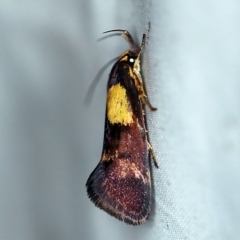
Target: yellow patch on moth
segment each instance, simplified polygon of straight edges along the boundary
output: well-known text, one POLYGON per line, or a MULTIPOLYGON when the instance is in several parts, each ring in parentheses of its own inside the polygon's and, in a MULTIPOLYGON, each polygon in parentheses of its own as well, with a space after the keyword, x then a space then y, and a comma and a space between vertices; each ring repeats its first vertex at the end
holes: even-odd
MULTIPOLYGON (((135 76, 133 71, 132 68, 129 68, 129 74, 134 80, 134 82, 136 82, 136 76, 135 76)), ((135 83, 135 84, 136 84, 137 83, 135 83)))
POLYGON ((127 97, 126 90, 126 89, 119 84, 116 84, 111 87, 108 91, 107 108, 107 115, 108 119, 111 124, 119 123, 123 125, 128 125, 132 123, 133 123, 133 115, 131 107, 127 97))
POLYGON ((127 49, 124 53, 123 52, 119 58, 120 61, 127 61, 128 57, 126 56, 131 52, 128 50, 127 49))
POLYGON ((128 57, 127 56, 123 56, 125 57, 120 58, 120 62, 123 61, 123 62, 127 61, 128 57))

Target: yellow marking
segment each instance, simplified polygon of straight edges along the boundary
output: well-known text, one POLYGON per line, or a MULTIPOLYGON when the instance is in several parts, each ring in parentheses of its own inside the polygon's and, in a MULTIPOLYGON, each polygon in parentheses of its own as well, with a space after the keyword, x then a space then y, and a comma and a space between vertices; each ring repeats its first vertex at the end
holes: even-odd
POLYGON ((132 123, 133 123, 133 115, 131 107, 126 94, 126 89, 119 84, 116 84, 111 87, 108 91, 107 108, 107 117, 111 124, 119 123, 123 125, 128 125, 132 123))
POLYGON ((120 61, 127 61, 127 56, 130 52, 131 51, 127 50, 122 54, 121 54, 120 58, 119 56, 120 61))
MULTIPOLYGON (((135 76, 133 71, 131 67, 129 67, 129 73, 130 77, 134 78, 134 82, 135 80, 135 76)), ((135 83, 135 85, 136 85, 136 84, 135 83)))
POLYGON ((123 61, 127 61, 128 57, 127 54, 125 57, 124 55, 121 59, 120 57, 120 62, 123 61))
POLYGON ((103 153, 101 160, 103 162, 108 162, 108 161, 116 159, 118 156, 118 152, 116 149, 115 154, 105 153, 103 153))

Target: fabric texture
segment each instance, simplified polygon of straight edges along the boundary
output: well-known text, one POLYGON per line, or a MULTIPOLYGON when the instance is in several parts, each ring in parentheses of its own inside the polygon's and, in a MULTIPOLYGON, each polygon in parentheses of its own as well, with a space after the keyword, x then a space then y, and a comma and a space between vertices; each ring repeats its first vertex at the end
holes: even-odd
POLYGON ((0 27, 1 31, 0 46, 0 107, 1 111, 0 164, 0 239, 37 240, 112 239, 116 240, 129 239, 168 240, 173 239, 212 240, 239 239, 240 233, 240 95, 240 11, 240 1, 156 1, 81 1, 40 1, 36 0, 19 3, 12 1, 1 1, 0 6, 0 27), (101 76, 92 97, 86 96, 92 81, 103 66, 110 60, 119 55, 129 47, 124 39, 115 36, 107 37, 100 33, 113 29, 126 29, 130 31, 137 42, 141 42, 142 34, 148 32, 149 21, 151 26, 142 60, 143 74, 149 98, 153 106, 159 108, 155 113, 146 109, 150 141, 155 151, 159 166, 159 170, 152 165, 154 195, 151 215, 146 223, 140 226, 129 226, 113 218, 94 206, 87 197, 85 186, 86 180, 100 159, 103 136, 106 98, 106 84, 111 64, 101 76))

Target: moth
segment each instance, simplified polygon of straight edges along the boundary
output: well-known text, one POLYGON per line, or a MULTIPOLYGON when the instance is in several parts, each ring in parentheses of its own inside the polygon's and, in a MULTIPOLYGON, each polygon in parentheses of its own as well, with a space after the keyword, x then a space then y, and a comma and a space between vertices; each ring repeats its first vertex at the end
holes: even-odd
POLYGON ((157 110, 150 103, 145 92, 141 73, 140 58, 146 42, 146 34, 143 34, 142 43, 139 49, 131 36, 127 30, 115 29, 103 33, 119 32, 129 44, 131 49, 124 52, 115 63, 110 73, 107 86, 107 92, 106 111, 105 128, 102 155, 99 163, 89 177, 86 184, 87 192, 89 198, 95 205, 120 220, 132 225, 138 225, 144 223, 148 218, 151 208, 151 199, 152 195, 151 182, 151 176, 149 158, 149 152, 154 162, 155 166, 158 167, 153 150, 148 141, 144 110, 145 104, 153 111, 157 110))

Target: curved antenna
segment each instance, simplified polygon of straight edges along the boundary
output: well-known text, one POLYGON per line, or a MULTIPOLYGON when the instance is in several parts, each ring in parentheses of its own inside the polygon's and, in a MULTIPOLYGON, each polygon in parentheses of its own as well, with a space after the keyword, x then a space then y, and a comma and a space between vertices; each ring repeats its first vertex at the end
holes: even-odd
POLYGON ((138 49, 139 49, 133 39, 130 33, 126 30, 118 29, 113 29, 115 30, 111 30, 103 32, 103 34, 113 32, 122 32, 122 34, 121 34, 124 39, 128 42, 133 52, 136 54, 138 53, 138 49))
POLYGON ((115 57, 117 58, 112 59, 103 66, 98 72, 96 76, 92 81, 89 87, 88 88, 87 93, 84 100, 84 104, 87 105, 89 103, 91 103, 93 96, 93 94, 97 85, 99 82, 104 72, 107 68, 107 67, 118 59, 119 59, 119 57, 115 57))

